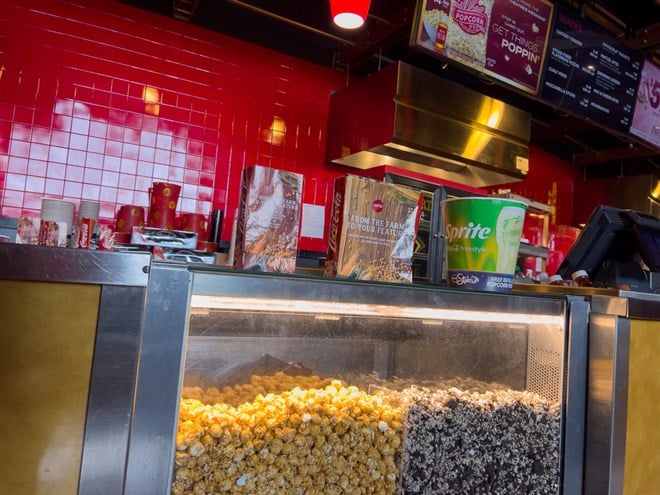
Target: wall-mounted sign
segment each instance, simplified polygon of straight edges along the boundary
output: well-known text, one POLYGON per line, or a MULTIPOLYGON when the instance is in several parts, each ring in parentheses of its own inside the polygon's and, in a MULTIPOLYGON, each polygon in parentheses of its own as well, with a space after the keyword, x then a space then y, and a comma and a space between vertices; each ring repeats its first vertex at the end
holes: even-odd
POLYGON ((419 0, 416 28, 413 32, 413 45, 462 64, 533 95, 538 93, 544 61, 544 56, 553 14, 553 3, 547 0, 419 0))
POLYGON ((641 71, 641 78, 639 83, 630 132, 632 134, 659 148, 660 148, 660 68, 651 61, 646 60, 641 71))
POLYGON ((558 7, 550 41, 547 49, 546 64, 543 82, 539 96, 555 106, 621 132, 628 132, 631 122, 636 92, 642 65, 642 56, 634 50, 622 44, 606 32, 564 8, 558 7))

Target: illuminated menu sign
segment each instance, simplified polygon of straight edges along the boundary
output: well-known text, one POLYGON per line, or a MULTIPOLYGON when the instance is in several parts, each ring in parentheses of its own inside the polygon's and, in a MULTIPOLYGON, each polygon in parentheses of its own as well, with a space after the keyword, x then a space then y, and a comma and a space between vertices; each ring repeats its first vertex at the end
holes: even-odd
POLYGON ((418 6, 417 28, 414 32, 414 45, 465 65, 535 96, 539 89, 546 45, 549 36, 554 6, 549 0, 421 0, 418 6))
POLYGON ((542 99, 561 109, 568 111, 620 132, 628 132, 632 118, 637 86, 639 80, 643 58, 639 53, 619 42, 610 35, 564 8, 558 8, 546 57, 546 65, 543 83, 539 95, 542 99))
POLYGON ((646 60, 643 66, 634 109, 630 133, 638 137, 659 148, 660 148, 660 68, 651 61, 646 60))

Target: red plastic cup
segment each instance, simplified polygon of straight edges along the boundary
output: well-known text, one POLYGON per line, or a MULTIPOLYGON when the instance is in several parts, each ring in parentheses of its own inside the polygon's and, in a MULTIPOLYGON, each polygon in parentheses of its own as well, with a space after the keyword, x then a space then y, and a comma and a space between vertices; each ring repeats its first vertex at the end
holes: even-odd
POLYGON ((153 184, 150 193, 151 196, 150 201, 151 207, 162 207, 166 206, 171 207, 171 204, 174 203, 174 209, 176 209, 176 204, 178 200, 181 189, 181 186, 175 184, 163 183, 158 182, 153 184))
POLYGON ((174 184, 156 182, 150 189, 150 206, 147 221, 147 226, 173 230, 176 224, 176 210, 178 198, 182 187, 174 184))
POLYGON ((169 230, 175 230, 176 218, 175 210, 168 207, 156 207, 154 208, 150 208, 148 217, 147 226, 157 228, 169 230))
POLYGON ((188 231, 197 233, 199 239, 206 240, 206 219, 205 215, 198 213, 183 213, 179 216, 177 229, 184 231, 188 231))
POLYGON ((122 205, 117 212, 115 222, 115 232, 124 233, 131 233, 134 226, 143 227, 145 223, 144 216, 144 208, 139 206, 131 205, 122 205))

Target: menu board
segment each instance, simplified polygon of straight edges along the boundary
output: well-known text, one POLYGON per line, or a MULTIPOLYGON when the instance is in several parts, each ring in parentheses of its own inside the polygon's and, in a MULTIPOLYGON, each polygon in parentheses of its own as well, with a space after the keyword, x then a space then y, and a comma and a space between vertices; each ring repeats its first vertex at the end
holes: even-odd
POLYGON ((564 8, 558 7, 546 58, 545 73, 539 97, 559 108, 586 118, 620 132, 628 132, 631 122, 637 86, 640 75, 643 57, 639 53, 619 42, 605 31, 600 29, 564 8))
POLYGON ((643 66, 633 113, 632 124, 630 129, 630 133, 638 137, 659 148, 660 148, 660 68, 649 60, 646 60, 643 66))
POLYGON ((550 0, 420 0, 413 42, 416 46, 465 65, 533 95, 538 93, 554 7, 550 0))

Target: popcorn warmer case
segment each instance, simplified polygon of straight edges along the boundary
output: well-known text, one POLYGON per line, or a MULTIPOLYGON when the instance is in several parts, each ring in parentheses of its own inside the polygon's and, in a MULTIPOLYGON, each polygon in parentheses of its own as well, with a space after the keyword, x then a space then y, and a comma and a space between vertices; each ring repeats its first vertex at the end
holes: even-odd
POLYGON ((359 282, 293 275, 241 272, 200 265, 150 262, 149 255, 0 244, 0 335, 6 355, 1 393, 0 488, 20 493, 51 493, 56 479, 66 493, 152 495, 218 493, 265 494, 427 494, 510 493, 582 494, 587 376, 589 303, 587 297, 552 294, 499 294, 418 285, 359 282), (44 378, 36 389, 35 376, 44 378))
MULTIPOLYGON (((402 494, 431 493, 577 493, 581 492, 588 306, 584 298, 482 293, 417 286, 345 281, 297 276, 258 274, 205 267, 152 264, 152 276, 160 271, 191 277, 186 322, 162 314, 146 315, 125 489, 125 493, 174 493, 352 493, 402 494)), ((181 290, 168 283, 162 290, 181 290)))

